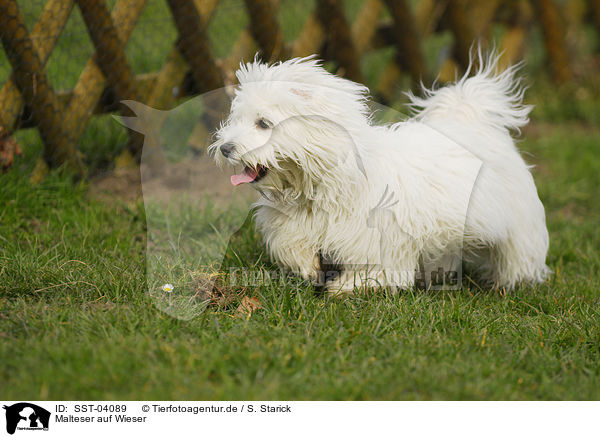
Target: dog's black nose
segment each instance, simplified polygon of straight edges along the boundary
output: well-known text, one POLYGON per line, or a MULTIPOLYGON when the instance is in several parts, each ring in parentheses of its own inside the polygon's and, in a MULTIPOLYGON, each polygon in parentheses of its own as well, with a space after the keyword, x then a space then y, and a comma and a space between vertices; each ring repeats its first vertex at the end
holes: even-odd
POLYGON ((224 144, 220 147, 220 150, 223 155, 223 156, 228 157, 230 156, 235 146, 233 143, 229 142, 224 144))

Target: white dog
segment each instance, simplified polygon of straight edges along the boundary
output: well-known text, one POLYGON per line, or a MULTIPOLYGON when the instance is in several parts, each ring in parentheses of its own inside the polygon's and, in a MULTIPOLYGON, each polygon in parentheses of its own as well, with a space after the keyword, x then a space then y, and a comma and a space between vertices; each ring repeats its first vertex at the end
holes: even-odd
POLYGON ((236 75, 241 85, 236 88, 229 118, 221 125, 209 150, 219 165, 242 166, 242 172, 231 177, 232 185, 251 183, 261 194, 254 219, 272 257, 283 267, 314 281, 319 276, 319 256, 326 256, 342 268, 342 273, 326 285, 331 292, 351 291, 356 287, 371 285, 410 287, 416 284, 417 272, 453 271, 465 264, 473 274, 491 285, 509 288, 520 282, 541 282, 550 273, 545 261, 549 242, 543 207, 527 165, 519 154, 509 131, 525 126, 531 108, 522 104, 523 92, 515 75, 515 67, 497 74, 497 56, 479 56, 479 70, 471 77, 467 75, 454 84, 437 90, 424 90, 426 98, 410 97, 416 114, 410 120, 390 125, 375 125, 368 104, 368 90, 364 86, 328 73, 313 57, 291 60, 270 66, 256 61, 242 66, 236 75))

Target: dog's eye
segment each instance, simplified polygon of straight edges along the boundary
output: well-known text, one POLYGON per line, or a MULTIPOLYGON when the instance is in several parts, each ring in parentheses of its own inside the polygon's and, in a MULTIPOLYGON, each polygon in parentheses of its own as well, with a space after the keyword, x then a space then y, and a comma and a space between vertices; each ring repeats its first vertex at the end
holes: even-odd
POLYGON ((256 121, 256 126, 260 128, 261 129, 270 129, 272 126, 271 122, 263 118, 261 118, 256 121))

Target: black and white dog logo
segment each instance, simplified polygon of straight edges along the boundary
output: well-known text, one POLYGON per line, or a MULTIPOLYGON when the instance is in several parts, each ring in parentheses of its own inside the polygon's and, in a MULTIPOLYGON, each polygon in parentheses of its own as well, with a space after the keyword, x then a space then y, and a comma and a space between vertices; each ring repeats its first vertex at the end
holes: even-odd
POLYGON ((16 430, 48 430, 51 413, 43 408, 31 403, 22 402, 7 406, 2 407, 6 410, 6 429, 9 434, 14 434, 16 430))

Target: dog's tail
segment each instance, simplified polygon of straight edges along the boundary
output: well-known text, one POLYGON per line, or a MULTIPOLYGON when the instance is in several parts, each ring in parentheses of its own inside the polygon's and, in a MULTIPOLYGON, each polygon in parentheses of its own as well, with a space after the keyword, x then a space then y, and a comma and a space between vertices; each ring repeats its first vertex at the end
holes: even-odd
POLYGON ((454 84, 437 89, 428 89, 423 86, 423 98, 408 94, 416 118, 423 120, 445 118, 458 118, 467 122, 482 123, 491 127, 518 131, 529 121, 528 115, 533 107, 522 103, 525 88, 516 74, 521 66, 521 62, 500 72, 498 68, 499 55, 493 51, 484 56, 479 48, 476 57, 471 54, 469 66, 464 76, 454 84), (473 69, 477 70, 473 76, 469 74, 473 69), (478 63, 478 68, 473 67, 478 63))

